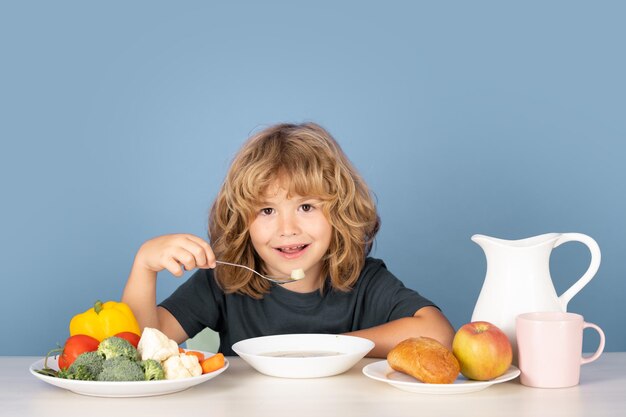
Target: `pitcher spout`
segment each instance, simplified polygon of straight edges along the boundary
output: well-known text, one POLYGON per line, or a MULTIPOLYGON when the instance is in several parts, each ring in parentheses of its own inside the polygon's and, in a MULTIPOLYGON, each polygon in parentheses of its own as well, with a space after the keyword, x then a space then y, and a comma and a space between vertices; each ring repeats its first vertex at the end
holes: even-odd
POLYGON ((560 233, 548 233, 518 240, 509 240, 492 237, 480 234, 476 234, 471 237, 472 240, 484 249, 490 246, 510 247, 527 248, 534 247, 555 242, 561 235, 560 233))
POLYGON ((471 240, 476 243, 480 246, 483 247, 483 245, 487 245, 493 243, 495 243, 501 239, 496 238, 480 234, 473 234, 475 235, 471 236, 471 240))

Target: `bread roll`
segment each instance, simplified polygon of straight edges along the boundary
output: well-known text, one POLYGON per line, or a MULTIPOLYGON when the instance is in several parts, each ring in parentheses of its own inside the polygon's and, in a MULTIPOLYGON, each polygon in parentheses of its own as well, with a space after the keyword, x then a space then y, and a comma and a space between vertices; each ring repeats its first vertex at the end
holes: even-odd
POLYGON ((444 384, 448 384, 454 382, 460 371, 460 366, 456 358, 450 350, 434 339, 426 337, 417 337, 404 340, 392 349, 387 356, 387 360, 390 366, 395 370, 409 375, 425 383, 444 384))

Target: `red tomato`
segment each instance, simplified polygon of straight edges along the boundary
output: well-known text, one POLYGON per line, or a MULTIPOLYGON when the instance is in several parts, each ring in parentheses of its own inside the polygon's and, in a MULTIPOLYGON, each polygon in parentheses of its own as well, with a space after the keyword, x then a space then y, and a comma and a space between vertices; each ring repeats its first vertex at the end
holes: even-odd
POLYGON ((116 334, 113 336, 119 337, 125 339, 131 343, 135 348, 137 348, 140 338, 140 336, 132 332, 121 332, 116 334))
POLYGON ((98 340, 90 336, 79 334, 70 337, 67 339, 62 352, 58 359, 58 364, 59 368, 66 369, 70 366, 79 355, 86 352, 97 350, 99 344, 98 340))

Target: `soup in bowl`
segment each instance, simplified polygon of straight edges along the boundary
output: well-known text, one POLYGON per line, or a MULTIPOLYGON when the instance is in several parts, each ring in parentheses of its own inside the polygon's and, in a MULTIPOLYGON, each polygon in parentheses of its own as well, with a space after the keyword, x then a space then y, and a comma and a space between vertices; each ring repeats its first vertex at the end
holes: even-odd
POLYGON ((234 344, 232 348, 240 357, 259 372, 270 376, 290 378, 313 378, 337 375, 347 371, 373 349, 374 343, 370 340, 354 336, 325 334, 287 334, 283 335, 265 336, 243 340, 234 344))

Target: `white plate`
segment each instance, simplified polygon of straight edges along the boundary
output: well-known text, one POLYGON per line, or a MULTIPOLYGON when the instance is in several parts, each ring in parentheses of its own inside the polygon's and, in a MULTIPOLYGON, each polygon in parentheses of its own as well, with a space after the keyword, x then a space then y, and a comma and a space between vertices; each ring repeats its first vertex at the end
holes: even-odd
MULTIPOLYGON (((167 394, 178 392, 212 379, 226 370, 229 365, 229 361, 225 360, 225 366, 216 371, 195 377, 172 380, 144 381, 128 381, 120 382, 98 381, 79 381, 53 377, 40 374, 35 371, 44 368, 44 358, 33 363, 29 369, 34 376, 42 381, 50 384, 79 394, 92 396, 107 397, 136 397, 151 396, 167 394)), ((51 356, 48 360, 48 366, 53 369, 58 370, 55 359, 51 356)), ((214 354, 213 353, 203 352, 207 358, 214 354)))
POLYGON ((385 382, 397 388, 410 392, 426 394, 455 394, 475 392, 482 390, 492 385, 508 381, 513 379, 520 375, 520 370, 516 367, 512 365, 504 374, 497 378, 487 381, 477 381, 469 380, 460 375, 454 383, 450 384, 431 384, 423 383, 408 375, 393 370, 385 360, 366 365, 363 369, 363 373, 368 377, 380 381, 385 382))
POLYGON ((310 378, 325 377, 340 374, 350 369, 374 347, 374 343, 367 339, 352 336, 325 334, 288 334, 251 338, 236 343, 231 347, 240 357, 258 371, 269 376, 292 378, 310 378), (279 354, 292 355, 297 357, 269 356, 273 354, 279 354))

